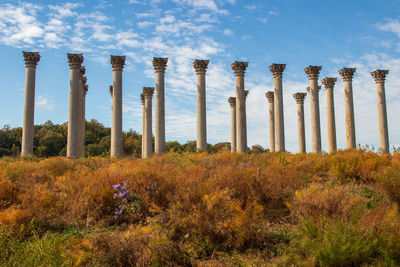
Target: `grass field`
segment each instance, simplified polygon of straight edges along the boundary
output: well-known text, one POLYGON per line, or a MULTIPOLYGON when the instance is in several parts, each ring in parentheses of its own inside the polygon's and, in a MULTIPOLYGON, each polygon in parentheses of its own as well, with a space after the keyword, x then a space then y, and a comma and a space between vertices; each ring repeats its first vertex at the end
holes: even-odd
POLYGON ((385 155, 355 150, 326 155, 275 153, 247 154, 232 154, 228 152, 213 154, 170 154, 145 160, 96 158, 73 160, 62 158, 19 160, 8 158, 0 159, 0 266, 269 266, 312 266, 369 265, 388 266, 400 264, 400 216, 398 208, 400 201, 400 154, 385 155))

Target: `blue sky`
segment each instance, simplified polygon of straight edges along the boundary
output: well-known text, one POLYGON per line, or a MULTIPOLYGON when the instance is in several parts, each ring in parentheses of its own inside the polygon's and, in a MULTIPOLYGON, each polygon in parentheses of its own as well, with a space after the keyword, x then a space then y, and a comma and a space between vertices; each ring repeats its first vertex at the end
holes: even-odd
MULTIPOLYGON (((400 0, 395 0, 326 0, 322 1, 274 0, 255 1, 233 0, 144 0, 40 1, 13 1, 1 0, 0 5, 0 75, 1 82, 0 124, 8 124, 14 127, 22 125, 24 98, 25 68, 21 51, 39 51, 42 57, 37 69, 35 124, 51 120, 57 124, 68 120, 69 72, 66 53, 83 53, 89 87, 86 119, 94 118, 109 127, 111 120, 111 100, 108 89, 113 80, 109 55, 127 55, 127 63, 123 73, 123 130, 133 129, 141 132, 141 104, 139 96, 143 86, 153 86, 155 77, 151 62, 152 56, 169 57, 166 75, 166 139, 183 142, 196 139, 196 85, 195 72, 191 64, 195 58, 210 60, 207 76, 207 124, 208 143, 230 141, 230 126, 228 96, 234 96, 234 75, 229 65, 236 60, 250 62, 245 79, 246 87, 250 92, 247 103, 248 143, 268 147, 267 100, 263 94, 273 88, 272 76, 267 67, 272 63, 287 63, 283 78, 285 124, 287 149, 293 152, 297 150, 296 106, 292 94, 299 91, 304 92, 309 83, 303 69, 309 65, 323 65, 320 77, 339 77, 335 90, 336 124, 339 149, 345 146, 343 83, 337 71, 343 67, 357 67, 353 85, 357 143, 378 146, 378 130, 375 83, 369 73, 378 68, 389 69, 386 88, 390 144, 400 145, 400 0)), ((326 149, 326 124, 325 89, 320 94, 322 145, 326 149)), ((305 105, 307 151, 311 146, 309 102, 308 96, 305 105)))

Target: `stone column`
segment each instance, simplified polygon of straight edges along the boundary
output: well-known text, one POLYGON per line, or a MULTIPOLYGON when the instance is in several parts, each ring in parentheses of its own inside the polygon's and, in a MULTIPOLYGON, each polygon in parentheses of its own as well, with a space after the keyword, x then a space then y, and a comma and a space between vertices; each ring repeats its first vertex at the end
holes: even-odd
POLYGON ((33 155, 33 148, 34 126, 34 115, 35 93, 35 76, 37 63, 40 61, 40 57, 39 52, 23 52, 23 55, 26 67, 25 96, 23 123, 22 143, 21 154, 22 157, 28 155, 33 155))
POLYGON ((310 102, 311 124, 311 128, 312 150, 313 153, 321 153, 321 138, 320 121, 319 98, 319 94, 320 86, 318 86, 318 79, 319 73, 322 68, 321 66, 311 66, 311 65, 304 69, 304 70, 307 75, 309 79, 310 85, 309 89, 310 97, 310 102))
POLYGON ((154 91, 154 87, 143 87, 143 92, 145 100, 145 141, 144 158, 147 158, 152 157, 153 153, 152 144, 152 98, 154 91))
POLYGON ((81 137, 81 146, 80 150, 81 152, 80 156, 85 157, 85 137, 86 131, 85 133, 86 121, 85 115, 86 109, 86 97, 88 90, 88 86, 86 83, 84 86, 82 109, 82 122, 81 120, 82 126, 81 124, 82 133, 83 133, 81 137))
POLYGON ((274 152, 275 150, 275 139, 274 120, 274 93, 273 91, 269 91, 265 93, 266 98, 267 97, 269 105, 269 128, 270 152, 274 152))
POLYGON ((142 144, 141 157, 144 158, 144 154, 146 142, 145 137, 146 139, 146 134, 145 123, 146 125, 145 118, 145 98, 143 93, 139 95, 142 103, 142 144))
POLYGON ((168 58, 158 58, 154 57, 152 61, 156 76, 155 80, 155 154, 159 155, 164 154, 166 150, 165 143, 165 106, 164 83, 164 76, 166 68, 168 62, 168 58))
POLYGON ((245 107, 246 103, 245 104, 244 76, 246 69, 248 65, 248 62, 241 62, 235 61, 231 66, 231 67, 235 74, 236 84, 236 139, 237 137, 236 146, 236 151, 238 152, 247 153, 246 126, 246 111, 245 107))
POLYGON ((352 91, 352 79, 357 68, 344 68, 339 71, 339 73, 342 77, 344 85, 345 99, 345 113, 346 135, 346 149, 351 149, 356 147, 355 125, 354 118, 353 92, 352 91))
POLYGON ((285 151, 285 145, 284 122, 283 103, 282 80, 282 74, 286 67, 286 64, 273 64, 268 68, 273 75, 274 81, 274 121, 275 125, 274 128, 275 132, 274 136, 275 140, 275 151, 285 151))
POLYGON ((334 94, 333 92, 334 86, 337 80, 337 78, 325 78, 321 81, 324 86, 326 91, 326 95, 327 117, 327 126, 328 148, 328 153, 336 152, 337 148, 336 136, 335 117, 334 98, 334 94))
POLYGON ((385 85, 385 79, 389 72, 389 70, 380 70, 378 69, 370 73, 375 80, 377 88, 378 115, 379 131, 379 137, 380 153, 389 153, 389 142, 388 133, 387 112, 386 108, 385 85))
POLYGON ((292 95, 296 101, 297 105, 297 113, 298 133, 298 145, 299 153, 304 153, 306 152, 305 133, 304 110, 304 100, 307 94, 305 93, 298 92, 292 95))
POLYGON ((70 84, 69 107, 68 134, 67 141, 67 158, 75 158, 79 157, 79 142, 78 138, 79 118, 79 94, 81 79, 81 74, 80 69, 83 62, 83 54, 67 54, 70 68, 70 84))
POLYGON ((85 88, 87 80, 87 76, 84 76, 85 72, 85 68, 83 65, 80 70, 81 78, 79 93, 79 115, 78 142, 78 154, 80 157, 84 156, 84 152, 85 128, 85 115, 84 111, 85 99, 85 88))
POLYGON ((193 63, 193 67, 194 67, 196 71, 197 83, 197 150, 207 150, 206 123, 206 82, 205 78, 206 72, 209 62, 209 60, 201 60, 195 59, 193 63))
POLYGON ((126 56, 112 56, 110 61, 113 69, 113 86, 112 109, 112 115, 111 138, 111 157, 118 157, 122 156, 122 144, 123 140, 122 135, 122 73, 125 62, 126 56))
POLYGON ((236 112, 236 97, 229 97, 228 100, 231 110, 231 152, 236 152, 236 112))

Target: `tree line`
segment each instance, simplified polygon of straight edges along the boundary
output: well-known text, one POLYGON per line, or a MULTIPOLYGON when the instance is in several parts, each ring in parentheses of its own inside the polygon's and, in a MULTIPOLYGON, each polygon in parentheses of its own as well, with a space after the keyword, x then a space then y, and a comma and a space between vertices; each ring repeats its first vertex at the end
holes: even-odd
MULTIPOLYGON (((59 124, 54 124, 51 120, 42 124, 34 126, 34 156, 42 158, 56 156, 66 156, 67 134, 67 123, 59 124)), ((86 156, 110 156, 110 142, 111 128, 106 127, 95 119, 91 119, 90 121, 86 121, 85 134, 85 152, 86 156)), ((5 125, 0 131, 0 157, 7 156, 18 157, 21 151, 22 127, 11 128, 9 125, 5 125)), ((142 135, 131 129, 123 132, 123 151, 125 156, 136 157, 141 157, 142 135)), ((187 152, 196 152, 196 141, 189 141, 182 145, 177 141, 171 141, 166 143, 166 148, 168 152, 176 152, 180 153, 187 152)), ((214 153, 219 151, 230 150, 230 142, 222 142, 214 145, 207 144, 207 152, 214 153)), ((258 153, 266 151, 261 145, 253 145, 249 151, 254 153, 258 153)))

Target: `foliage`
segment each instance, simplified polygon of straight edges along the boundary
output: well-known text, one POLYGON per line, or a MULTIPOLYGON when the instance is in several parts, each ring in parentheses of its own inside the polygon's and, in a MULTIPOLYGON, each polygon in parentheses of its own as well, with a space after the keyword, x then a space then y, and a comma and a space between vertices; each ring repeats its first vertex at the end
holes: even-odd
MULTIPOLYGON (((32 158, 24 160, 4 158, 0 161, 0 266, 112 266, 263 266, 267 265, 286 266, 358 266, 373 265, 388 266, 400 264, 400 216, 398 208, 400 197, 400 154, 389 156, 361 150, 343 151, 328 155, 257 152, 244 154, 226 152, 212 153, 187 153, 193 149, 193 142, 184 147, 172 141, 169 145, 171 152, 163 156, 145 159, 124 158, 118 159, 95 157, 73 160, 57 157, 44 159, 32 158)), ((98 143, 108 136, 106 130, 91 125, 92 139, 99 134, 98 143)), ((132 146, 132 151, 136 151, 135 140, 141 140, 135 132, 129 132, 127 138, 132 146)), ((228 146, 220 144, 220 149, 228 146)))

